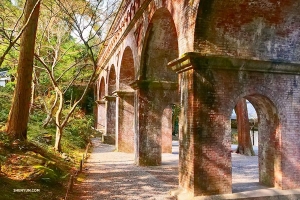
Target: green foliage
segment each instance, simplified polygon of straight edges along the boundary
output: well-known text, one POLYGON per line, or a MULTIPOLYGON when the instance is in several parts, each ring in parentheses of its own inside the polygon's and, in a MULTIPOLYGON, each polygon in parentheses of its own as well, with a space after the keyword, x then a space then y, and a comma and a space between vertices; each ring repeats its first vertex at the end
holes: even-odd
MULTIPOLYGON (((64 95, 65 102, 70 105, 73 105, 75 101, 79 99, 83 92, 83 91, 85 88, 81 86, 73 86, 67 89, 64 95)), ((80 109, 85 111, 86 114, 93 114, 94 98, 94 93, 92 88, 91 87, 88 91, 88 92, 85 97, 79 105, 80 109)))
POLYGON ((178 135, 179 133, 179 116, 181 108, 179 105, 174 105, 176 104, 172 105, 172 123, 174 128, 173 129, 172 135, 178 135))
POLYGON ((74 118, 73 118, 65 129, 64 136, 62 139, 62 147, 65 151, 69 151, 73 149, 80 148, 85 148, 86 145, 89 141, 89 136, 92 132, 91 127, 93 124, 92 116, 88 116, 88 115, 83 116, 82 114, 75 114, 74 118))
POLYGON ((0 87, 0 128, 4 126, 6 122, 7 118, 11 105, 11 101, 13 94, 13 89, 12 82, 5 87, 0 87))
POLYGON ((1 150, 1 146, 6 146, 7 148, 10 144, 10 140, 8 136, 5 132, 0 131, 0 148, 1 150))
POLYGON ((56 171, 47 167, 39 165, 34 166, 34 167, 37 171, 38 169, 38 180, 43 181, 47 183, 54 183, 58 181, 59 179, 59 173, 56 171))

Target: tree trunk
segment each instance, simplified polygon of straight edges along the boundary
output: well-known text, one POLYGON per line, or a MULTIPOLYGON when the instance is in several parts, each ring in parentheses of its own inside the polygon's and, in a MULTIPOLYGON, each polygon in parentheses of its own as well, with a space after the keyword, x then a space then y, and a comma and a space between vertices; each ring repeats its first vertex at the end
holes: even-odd
POLYGON ((34 106, 36 89, 36 85, 35 81, 36 83, 36 79, 34 76, 32 83, 31 98, 30 104, 29 113, 33 113, 34 111, 34 106))
POLYGON ((36 35, 38 20, 39 15, 40 3, 37 4, 38 0, 28 0, 25 7, 25 23, 29 19, 28 24, 23 33, 21 37, 20 46, 20 52, 18 64, 17 75, 17 82, 15 90, 11 109, 9 115, 7 125, 7 133, 11 139, 27 140, 27 126, 28 122, 31 93, 32 76, 33 66, 34 52, 36 35), (34 8, 34 10, 30 19, 29 18, 31 13, 34 8))
POLYGON ((54 149, 59 152, 61 152, 61 140, 63 129, 65 125, 63 124, 61 124, 61 117, 63 106, 64 99, 63 98, 63 94, 61 90, 57 87, 55 88, 56 94, 57 95, 58 95, 59 102, 59 106, 57 111, 56 112, 56 133, 55 144, 54 149))
POLYGON ((61 150, 61 141, 63 130, 63 128, 56 126, 56 135, 54 149, 59 152, 61 152, 62 148, 61 150))
POLYGON ((240 99, 235 108, 235 110, 237 118, 238 138, 238 147, 236 151, 236 153, 238 153, 249 156, 253 156, 255 155, 251 142, 250 131, 250 127, 248 115, 246 99, 240 99))

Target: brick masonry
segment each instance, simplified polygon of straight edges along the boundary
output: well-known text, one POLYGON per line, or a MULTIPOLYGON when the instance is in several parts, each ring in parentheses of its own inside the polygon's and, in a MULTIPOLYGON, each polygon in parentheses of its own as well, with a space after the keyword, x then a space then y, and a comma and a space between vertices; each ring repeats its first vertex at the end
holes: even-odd
MULTIPOLYGON (((99 66, 99 78, 96 84, 100 93, 110 97, 116 91, 116 103, 106 103, 106 134, 116 135, 117 148, 132 149, 133 142, 137 165, 161 165, 161 154, 170 142, 169 132, 170 128, 170 105, 179 103, 181 107, 180 122, 180 157, 179 186, 189 191, 194 195, 205 195, 231 193, 231 186, 230 117, 232 110, 240 98, 245 97, 255 106, 259 117, 259 177, 262 184, 283 189, 300 188, 300 153, 299 120, 300 116, 299 89, 300 45, 299 41, 300 27, 299 0, 263 0, 259 1, 245 0, 192 0, 125 0, 109 32, 114 36, 106 41, 100 53, 99 66), (134 98, 123 97, 118 91, 132 92, 134 98), (133 133, 129 131, 133 122, 133 133), (171 69, 176 70, 177 76, 171 69), (133 109, 134 115, 130 114, 133 109)), ((96 99, 102 100, 103 96, 96 99)))
POLYGON ((299 107, 300 90, 297 91, 300 71, 299 65, 265 61, 259 61, 212 56, 202 56, 196 53, 191 53, 169 65, 179 72, 182 107, 180 122, 180 183, 182 187, 187 188, 196 195, 206 195, 231 193, 231 155, 230 151, 231 137, 230 119, 231 113, 238 100, 244 97, 248 99, 256 109, 259 119, 259 180, 261 184, 282 189, 294 189, 300 187, 300 176, 299 149, 300 141, 297 137, 300 124, 296 122, 300 119, 299 107), (283 74, 284 69, 291 69, 283 74))

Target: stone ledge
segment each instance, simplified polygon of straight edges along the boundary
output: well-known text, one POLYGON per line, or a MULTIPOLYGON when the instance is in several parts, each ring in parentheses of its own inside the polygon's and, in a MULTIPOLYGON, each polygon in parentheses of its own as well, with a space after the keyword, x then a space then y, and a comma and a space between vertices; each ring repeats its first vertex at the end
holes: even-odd
POLYGON ((142 80, 137 80, 129 85, 135 90, 138 89, 144 89, 148 88, 150 89, 167 90, 176 90, 178 88, 178 84, 177 82, 165 81, 160 81, 142 80))
POLYGON ((168 67, 175 71, 179 73, 192 69, 209 69, 226 70, 243 71, 247 71, 268 73, 291 74, 300 74, 300 64, 294 63, 286 63, 278 61, 274 61, 256 60, 237 58, 221 56, 206 56, 199 53, 194 52, 190 52, 185 54, 181 57, 168 63, 168 67))

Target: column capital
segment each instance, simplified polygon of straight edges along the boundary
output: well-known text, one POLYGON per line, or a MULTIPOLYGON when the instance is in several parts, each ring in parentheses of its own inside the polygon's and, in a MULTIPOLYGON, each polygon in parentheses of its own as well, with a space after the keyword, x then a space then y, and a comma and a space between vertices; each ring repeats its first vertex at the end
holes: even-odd
POLYGON ((103 99, 98 100, 94 101, 96 102, 96 104, 100 105, 101 104, 105 104, 105 100, 103 99))
POLYGON ((289 63, 273 60, 256 60, 252 59, 236 58, 227 56, 211 55, 204 55, 200 53, 194 52, 188 52, 179 58, 172 61, 168 63, 168 67, 177 72, 177 73, 181 73, 188 70, 192 69, 207 70, 205 69, 218 70, 246 71, 268 73, 293 74, 300 74, 300 68, 298 63, 289 63))
POLYGON ((113 95, 117 97, 129 96, 133 96, 134 95, 134 91, 128 91, 122 90, 124 91, 120 90, 119 91, 115 91, 114 90, 113 95))
POLYGON ((165 90, 174 90, 178 88, 178 84, 177 82, 165 81, 161 81, 143 80, 137 80, 130 84, 130 85, 133 89, 137 90, 138 89, 144 89, 148 88, 150 89, 165 90))
MULTIPOLYGON (((106 101, 115 101, 116 100, 116 96, 105 96, 102 98, 106 101)), ((113 91, 113 93, 114 93, 114 92, 113 91)))

